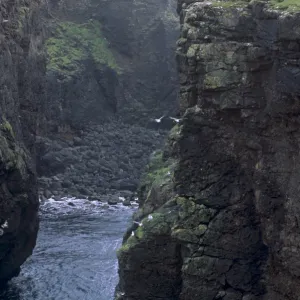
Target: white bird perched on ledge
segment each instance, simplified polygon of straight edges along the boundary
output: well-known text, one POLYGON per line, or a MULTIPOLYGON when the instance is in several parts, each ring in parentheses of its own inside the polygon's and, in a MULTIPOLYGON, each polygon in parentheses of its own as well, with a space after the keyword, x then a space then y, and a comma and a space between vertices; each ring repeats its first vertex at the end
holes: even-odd
POLYGON ((133 231, 132 230, 131 236, 134 236, 135 235, 133 231))
POLYGON ((141 222, 133 221, 133 223, 140 225, 138 226, 143 226, 143 223, 141 222))
POLYGON ((1 225, 1 228, 8 228, 8 224, 7 219, 4 223, 4 224, 1 225))
POLYGON ((180 119, 172 117, 169 117, 169 118, 177 123, 179 123, 180 119))
POLYGON ((148 215, 148 220, 152 220, 153 218, 153 216, 152 215, 148 215))

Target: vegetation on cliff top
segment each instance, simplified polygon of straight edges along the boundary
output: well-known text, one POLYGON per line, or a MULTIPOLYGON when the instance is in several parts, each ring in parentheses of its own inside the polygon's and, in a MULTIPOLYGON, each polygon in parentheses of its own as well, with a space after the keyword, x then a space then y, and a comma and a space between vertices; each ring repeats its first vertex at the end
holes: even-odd
POLYGON ((218 6, 225 8, 236 7, 243 6, 248 3, 249 3, 250 0, 237 0, 235 1, 216 1, 212 3, 213 6, 217 6, 220 7, 218 6))
MULTIPOLYGON (((300 1, 298 0, 268 0, 269 4, 274 8, 282 10, 291 11, 296 11, 300 10, 300 1)), ((256 2, 263 2, 259 0, 236 0, 234 1, 216 1, 211 4, 214 6, 219 6, 223 8, 238 7, 243 6, 246 4, 256 2)))
POLYGON ((58 25, 53 37, 49 38, 46 43, 46 47, 48 55, 48 62, 47 66, 48 70, 56 71, 68 76, 75 74, 81 70, 83 62, 88 59, 92 59, 97 66, 105 65, 113 69, 118 72, 120 72, 120 68, 117 64, 113 54, 110 50, 107 41, 103 35, 101 29, 101 24, 96 21, 90 21, 84 24, 79 24, 71 22, 63 22, 58 25))
POLYGON ((300 1, 298 0, 271 0, 272 5, 276 8, 281 9, 287 10, 290 11, 295 11, 300 9, 300 1))

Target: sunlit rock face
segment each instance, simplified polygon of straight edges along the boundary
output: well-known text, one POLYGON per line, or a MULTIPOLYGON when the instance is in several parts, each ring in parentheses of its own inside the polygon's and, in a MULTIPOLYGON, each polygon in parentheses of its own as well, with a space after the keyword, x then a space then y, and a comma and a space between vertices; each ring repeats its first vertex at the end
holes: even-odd
POLYGON ((299 239, 298 214, 299 146, 300 48, 300 9, 296 2, 249 2, 191 1, 183 0, 178 3, 181 25, 181 36, 177 43, 177 59, 180 81, 180 105, 182 120, 172 131, 160 164, 155 172, 151 171, 153 184, 148 184, 148 191, 135 218, 146 225, 141 227, 132 226, 125 235, 123 247, 119 251, 120 281, 116 294, 116 299, 181 299, 188 300, 239 299, 273 299, 277 300, 297 299, 299 294, 299 239), (168 186, 169 196, 164 193, 168 186), (154 219, 148 220, 150 214, 154 219))
POLYGON ((4 283, 13 276, 18 274, 21 265, 32 252, 35 244, 38 228, 38 203, 35 168, 30 155, 34 153, 34 137, 36 133, 39 116, 38 112, 43 100, 44 90, 45 58, 42 48, 43 36, 41 27, 42 23, 39 17, 39 1, 3 1, 0 5, 0 23, 1 47, 0 58, 1 64, 0 87, 0 246, 0 284, 4 283))

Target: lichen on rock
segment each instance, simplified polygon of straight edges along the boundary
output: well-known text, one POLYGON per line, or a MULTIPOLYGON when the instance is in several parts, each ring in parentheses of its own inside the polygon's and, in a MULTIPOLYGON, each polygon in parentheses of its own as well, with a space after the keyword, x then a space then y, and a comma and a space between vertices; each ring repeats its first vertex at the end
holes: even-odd
POLYGON ((120 260, 120 283, 118 289, 127 295, 124 299, 212 300, 219 299, 273 299, 288 300, 297 299, 299 292, 299 240, 300 232, 297 224, 299 208, 298 194, 299 170, 299 134, 298 129, 300 89, 299 14, 296 1, 282 1, 276 6, 275 1, 212 1, 178 0, 181 25, 181 36, 177 44, 177 61, 180 74, 180 92, 179 97, 182 116, 180 126, 168 141, 165 155, 176 161, 169 193, 161 197, 161 190, 156 193, 159 197, 148 197, 134 217, 143 219, 150 213, 161 213, 161 224, 169 214, 168 231, 164 232, 163 239, 169 247, 160 244, 162 237, 158 231, 154 235, 144 234, 126 254, 126 260, 120 260), (165 291, 159 288, 154 278, 146 275, 156 273, 165 291), (133 287, 134 273, 142 285, 133 287), (171 280, 162 280, 161 274, 168 276, 171 280))
POLYGON ((41 104, 44 87, 43 75, 45 77, 45 57, 42 49, 43 39, 40 16, 40 1, 15 0, 10 2, 6 1, 1 2, 0 18, 1 22, 0 34, 1 38, 1 50, 0 59, 1 71, 0 84, 1 88, 0 99, 0 215, 1 232, 0 241, 1 246, 0 253, 0 285, 4 284, 14 276, 18 275, 21 266, 32 253, 36 241, 39 223, 38 216, 39 200, 38 202, 35 168, 32 157, 34 153, 34 135, 36 131, 38 118, 37 111, 41 104))
POLYGON ((83 24, 72 22, 66 22, 59 22, 53 36, 46 41, 46 45, 48 56, 48 63, 47 67, 49 71, 55 71, 67 76, 73 75, 77 73, 81 73, 83 67, 82 64, 89 59, 93 60, 96 65, 101 69, 101 65, 105 65, 111 68, 117 72, 121 72, 121 68, 119 67, 113 54, 109 48, 108 43, 101 30, 101 24, 97 21, 89 21, 83 24))

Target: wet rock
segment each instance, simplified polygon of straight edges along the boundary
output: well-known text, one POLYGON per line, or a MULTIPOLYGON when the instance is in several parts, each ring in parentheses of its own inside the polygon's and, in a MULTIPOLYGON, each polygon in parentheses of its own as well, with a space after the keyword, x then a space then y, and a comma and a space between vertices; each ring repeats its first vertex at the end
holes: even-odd
POLYGON ((119 196, 110 196, 107 201, 109 205, 117 205, 120 201, 118 197, 119 196))
POLYGON ((119 193, 120 197, 123 197, 127 199, 127 198, 130 199, 132 198, 133 194, 133 192, 132 191, 128 191, 124 190, 126 191, 120 191, 119 193))
POLYGON ((44 193, 44 194, 47 199, 51 198, 52 194, 53 195, 49 190, 45 190, 44 193))
POLYGON ((121 203, 125 206, 130 206, 131 204, 130 199, 126 199, 121 203))
MULTIPOLYGON (((59 141, 55 142, 53 148, 48 138, 44 140, 46 144, 44 147, 44 157, 49 151, 64 165, 62 173, 57 173, 56 169, 50 170, 45 166, 43 167, 46 171, 41 178, 41 187, 44 189, 63 191, 64 195, 71 194, 78 197, 78 193, 90 196, 95 193, 99 195, 104 194, 118 194, 120 191, 124 197, 130 197, 129 194, 135 191, 139 181, 139 177, 148 160, 149 154, 163 141, 163 135, 151 130, 137 126, 117 123, 113 121, 102 125, 104 130, 99 133, 97 123, 86 128, 81 138, 82 142, 82 146, 75 147, 76 151, 62 141, 58 148, 59 141), (142 158, 130 158, 131 154, 139 149, 142 154, 142 158), (107 136, 111 136, 107 141, 107 148, 102 148, 103 140, 107 136), (149 148, 149 144, 142 141, 151 139, 153 145, 149 148), (97 151, 92 150, 96 145, 97 151), (50 172, 51 177, 48 177, 50 172)), ((41 146, 43 139, 40 138, 39 142, 41 146)))

